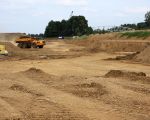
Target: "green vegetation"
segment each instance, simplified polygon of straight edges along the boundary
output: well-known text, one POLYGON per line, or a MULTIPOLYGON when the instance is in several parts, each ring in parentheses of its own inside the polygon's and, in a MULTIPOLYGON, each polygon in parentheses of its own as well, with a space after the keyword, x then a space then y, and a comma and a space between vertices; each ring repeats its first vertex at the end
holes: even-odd
POLYGON ((53 20, 49 22, 47 28, 46 26, 45 35, 44 33, 45 37, 51 37, 66 36, 78 36, 87 35, 93 33, 93 29, 92 28, 88 26, 88 22, 85 18, 84 16, 72 16, 69 20, 55 21, 53 21, 53 20))
POLYGON ((150 37, 150 32, 148 31, 136 31, 134 32, 127 32, 121 33, 121 37, 125 37, 130 38, 134 37, 139 38, 143 38, 144 39, 150 37))
POLYGON ((149 26, 150 24, 150 11, 146 13, 145 16, 145 21, 149 26))

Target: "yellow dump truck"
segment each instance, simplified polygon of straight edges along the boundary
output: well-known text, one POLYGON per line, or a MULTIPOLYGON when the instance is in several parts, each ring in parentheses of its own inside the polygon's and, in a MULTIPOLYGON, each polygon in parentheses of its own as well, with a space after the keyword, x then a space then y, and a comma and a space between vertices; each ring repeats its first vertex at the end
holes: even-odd
POLYGON ((8 51, 6 49, 5 45, 0 45, 0 55, 8 55, 8 51))
POLYGON ((16 39, 16 41, 14 42, 18 43, 18 47, 23 48, 32 48, 30 47, 37 48, 43 48, 46 43, 45 40, 41 40, 38 38, 27 36, 21 36, 20 38, 16 39))

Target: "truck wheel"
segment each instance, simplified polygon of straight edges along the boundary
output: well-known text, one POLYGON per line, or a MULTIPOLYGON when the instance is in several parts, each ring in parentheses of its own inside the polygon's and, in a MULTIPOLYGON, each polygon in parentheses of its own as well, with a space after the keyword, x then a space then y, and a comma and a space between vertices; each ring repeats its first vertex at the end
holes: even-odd
POLYGON ((27 43, 23 43, 22 46, 22 48, 28 48, 28 47, 27 43))
POLYGON ((43 48, 43 46, 39 46, 39 48, 43 48))
POLYGON ((18 46, 19 48, 23 48, 23 43, 19 43, 18 46))
POLYGON ((22 44, 20 42, 17 46, 20 48, 22 48, 22 44))
POLYGON ((32 44, 33 49, 34 48, 37 48, 36 44, 32 44))
POLYGON ((31 48, 31 43, 27 43, 27 48, 31 48))

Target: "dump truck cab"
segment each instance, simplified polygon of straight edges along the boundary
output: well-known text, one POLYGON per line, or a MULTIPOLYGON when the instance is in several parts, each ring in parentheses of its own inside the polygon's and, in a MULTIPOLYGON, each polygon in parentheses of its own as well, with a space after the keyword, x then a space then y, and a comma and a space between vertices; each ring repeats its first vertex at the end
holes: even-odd
POLYGON ((32 42, 32 47, 35 48, 40 47, 38 48, 43 48, 44 46, 45 44, 46 46, 46 43, 44 39, 40 38, 34 38, 34 40, 32 42))

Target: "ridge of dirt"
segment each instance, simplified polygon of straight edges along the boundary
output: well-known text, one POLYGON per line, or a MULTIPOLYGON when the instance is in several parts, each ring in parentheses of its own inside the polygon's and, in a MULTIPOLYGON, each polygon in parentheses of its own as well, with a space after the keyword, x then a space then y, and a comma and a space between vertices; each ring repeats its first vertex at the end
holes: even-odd
POLYGON ((145 47, 147 47, 150 43, 149 39, 144 40, 135 38, 129 39, 128 39, 124 37, 120 37, 120 34, 118 33, 109 33, 105 34, 102 34, 90 35, 87 39, 71 40, 65 43, 69 43, 81 46, 83 46, 86 48, 83 50, 93 53, 95 53, 103 51, 108 52, 123 52, 121 51, 128 52, 139 52, 145 49, 145 47))
POLYGON ((134 62, 136 62, 150 64, 150 51, 149 53, 150 49, 150 46, 147 47, 143 50, 139 52, 134 52, 136 53, 129 54, 122 56, 118 56, 114 58, 109 58, 105 60, 130 60, 134 62))
POLYGON ((107 78, 112 78, 110 77, 115 78, 123 78, 128 79, 134 81, 139 81, 143 83, 148 83, 149 85, 150 81, 150 77, 146 76, 146 74, 142 72, 137 72, 139 73, 135 72, 124 71, 118 70, 110 70, 109 72, 105 74, 106 79, 107 78))
POLYGON ((105 73, 105 77, 125 77, 130 76, 128 77, 133 76, 139 76, 144 77, 142 76, 146 77, 146 74, 142 72, 136 73, 138 72, 130 72, 118 70, 110 70, 106 75, 105 73))
POLYGON ((132 60, 135 56, 139 54, 141 52, 136 52, 134 53, 120 56, 116 56, 115 58, 108 58, 104 60, 132 60))
POLYGON ((13 84, 9 89, 11 90, 18 91, 31 94, 37 96, 44 96, 42 94, 38 93, 37 93, 34 91, 29 90, 23 86, 18 84, 13 84))

